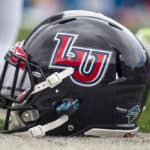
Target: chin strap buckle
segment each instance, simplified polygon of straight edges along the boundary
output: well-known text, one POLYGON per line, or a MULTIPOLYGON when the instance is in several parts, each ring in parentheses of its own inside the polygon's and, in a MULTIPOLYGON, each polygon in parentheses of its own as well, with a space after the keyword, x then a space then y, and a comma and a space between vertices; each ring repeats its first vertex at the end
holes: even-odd
POLYGON ((56 72, 50 76, 45 80, 48 81, 50 89, 51 88, 52 88, 60 84, 62 81, 63 80, 61 76, 58 72, 56 72))
POLYGON ((32 137, 42 137, 46 134, 43 132, 42 126, 40 125, 39 125, 37 126, 36 126, 28 130, 32 137))
POLYGON ((59 73, 57 72, 53 73, 53 74, 46 78, 46 80, 36 85, 35 86, 33 92, 30 94, 32 95, 41 91, 48 88, 53 88, 60 84, 61 82, 62 84, 63 79, 67 78, 68 77, 73 74, 74 71, 73 68, 68 68, 63 71, 59 73))
POLYGON ((34 127, 29 129, 28 131, 32 137, 41 137, 45 136, 46 132, 53 130, 56 128, 60 127, 61 126, 67 122, 68 122, 69 118, 69 116, 68 115, 64 115, 62 116, 56 120, 52 122, 48 123, 44 125, 38 125, 34 127))

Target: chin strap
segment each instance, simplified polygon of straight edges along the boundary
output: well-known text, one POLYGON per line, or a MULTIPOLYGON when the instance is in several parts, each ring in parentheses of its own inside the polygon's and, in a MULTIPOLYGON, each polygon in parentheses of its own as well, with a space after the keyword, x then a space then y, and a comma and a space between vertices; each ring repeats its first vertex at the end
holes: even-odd
MULTIPOLYGON (((43 125, 38 125, 34 127, 29 129, 27 132, 19 133, 15 133, 15 135, 22 135, 36 137, 40 137, 45 136, 45 134, 49 131, 51 131, 63 125, 67 122, 68 122, 69 118, 69 113, 70 111, 72 112, 76 111, 78 107, 77 102, 78 104, 78 100, 75 100, 73 103, 72 101, 67 103, 67 106, 62 104, 57 109, 58 113, 65 112, 68 110, 68 114, 66 113, 62 113, 61 117, 60 117, 56 120, 43 125), (72 109, 75 111, 71 111, 72 109)), ((35 86, 33 92, 30 94, 32 95, 48 88, 53 88, 61 83, 62 83, 63 79, 67 78, 68 77, 73 74, 74 71, 73 68, 67 68, 67 69, 61 72, 60 73, 56 72, 46 78, 46 80, 36 85, 35 86)))
POLYGON ((69 118, 69 116, 68 115, 64 115, 62 116, 56 120, 52 122, 48 123, 44 125, 38 125, 34 127, 29 129, 28 131, 31 136, 34 137, 41 137, 45 136, 46 132, 53 130, 56 128, 60 127, 61 126, 67 122, 68 122, 69 118))
MULTIPOLYGON (((74 71, 73 68, 67 68, 67 69, 61 72, 60 73, 56 72, 46 78, 46 80, 36 85, 35 86, 33 92, 30 94, 32 95, 48 88, 53 88, 61 83, 62 83, 63 79, 67 78, 68 77, 73 74, 74 71)), ((56 128, 60 127, 61 126, 67 122, 68 122, 69 118, 69 115, 65 115, 65 114, 63 115, 56 120, 43 125, 38 125, 34 127, 29 129, 26 133, 30 136, 35 137, 40 137, 45 136, 46 132, 53 130, 56 128)))
POLYGON ((63 79, 67 78, 68 77, 73 74, 74 71, 73 68, 67 68, 67 69, 61 72, 60 73, 56 72, 46 78, 46 80, 36 85, 35 86, 33 92, 30 94, 32 95, 46 89, 47 88, 52 88, 60 84, 61 82, 62 84, 63 79))
POLYGON ((79 109, 79 101, 80 100, 76 99, 67 98, 62 100, 62 104, 61 104, 58 106, 57 106, 56 110, 59 115, 61 115, 61 117, 60 117, 56 120, 43 125, 38 125, 34 127, 29 129, 28 131, 32 137, 40 137, 45 136, 45 134, 49 131, 51 131, 63 125, 69 121, 69 116, 74 113, 79 109))
POLYGON ((31 137, 37 137, 37 138, 45 136, 48 131, 51 131, 63 125, 67 122, 69 121, 69 117, 68 115, 64 115, 60 117, 56 120, 43 125, 38 125, 33 127, 29 129, 27 130, 29 131, 22 132, 18 132, 12 134, 16 136, 31 137))

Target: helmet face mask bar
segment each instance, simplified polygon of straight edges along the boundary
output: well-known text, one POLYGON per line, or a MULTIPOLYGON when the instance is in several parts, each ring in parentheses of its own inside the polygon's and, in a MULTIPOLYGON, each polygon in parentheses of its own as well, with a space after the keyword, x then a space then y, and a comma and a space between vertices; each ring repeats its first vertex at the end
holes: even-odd
POLYGON ((19 55, 19 51, 20 52, 26 56, 25 52, 19 47, 16 47, 15 52, 11 51, 9 51, 5 57, 5 63, 3 71, 1 76, 0 85, 0 107, 7 110, 6 113, 6 119, 2 118, 4 125, 3 129, 9 132, 9 124, 11 121, 11 112, 22 110, 22 111, 28 109, 28 110, 32 110, 33 108, 30 106, 23 106, 23 103, 29 99, 30 98, 28 98, 33 90, 35 84, 34 77, 32 74, 31 68, 36 68, 41 76, 42 79, 43 75, 42 71, 41 73, 38 71, 41 71, 38 66, 32 64, 30 63, 29 65, 27 58, 23 58, 23 56, 16 55, 17 51, 19 55))
POLYGON ((26 98, 31 92, 33 90, 34 84, 33 78, 30 65, 28 62, 28 61, 11 51, 9 51, 6 56, 5 59, 6 60, 5 64, 4 69, 1 76, 0 85, 1 96, 2 96, 7 99, 10 99, 10 101, 18 103, 20 103, 26 99, 26 98), (19 101, 17 91, 18 89, 18 93, 25 92, 23 91, 28 90, 27 95, 20 100, 19 101), (6 88, 6 91, 5 90, 6 88), (6 93, 6 96, 5 94, 6 93))
MULTIPOLYGON (((32 97, 32 95, 39 93, 39 92, 44 90, 49 87, 52 88, 56 86, 61 83, 63 79, 67 78, 69 76, 73 73, 73 69, 70 68, 63 71, 59 73, 55 73, 47 77, 47 81, 45 81, 45 76, 40 67, 32 63, 28 63, 28 58, 24 59, 20 54, 20 53, 26 56, 25 51, 23 51, 21 47, 16 47, 15 52, 9 51, 7 54, 5 58, 5 63, 0 82, 0 107, 5 110, 0 111, 0 113, 3 115, 1 119, 0 117, 1 124, 3 121, 3 125, 0 126, 1 131, 0 132, 3 133, 8 133, 21 132, 26 131, 36 125, 36 120, 38 120, 40 116, 38 110, 29 105, 26 105, 32 97), (10 74, 9 67, 11 67, 11 77, 10 79, 10 74), (26 118, 26 115, 30 115, 28 116, 26 118), (6 81, 9 80, 9 82, 6 81), (21 119, 24 118, 24 120, 21 119), (57 78, 58 75, 58 80, 57 78), (3 117, 6 116, 5 118, 3 117)), ((55 122, 50 123, 50 128, 56 124, 57 127, 60 123, 60 125, 68 121, 68 116, 62 116, 62 119, 61 117, 55 122)), ((76 99, 76 103, 70 104, 71 111, 71 113, 75 110, 71 108, 79 102, 76 99)), ((35 134, 34 131, 36 129, 32 128, 34 129, 28 132, 32 132, 29 134, 35 134)), ((43 126, 43 130, 47 130, 45 129, 48 128, 43 126)))

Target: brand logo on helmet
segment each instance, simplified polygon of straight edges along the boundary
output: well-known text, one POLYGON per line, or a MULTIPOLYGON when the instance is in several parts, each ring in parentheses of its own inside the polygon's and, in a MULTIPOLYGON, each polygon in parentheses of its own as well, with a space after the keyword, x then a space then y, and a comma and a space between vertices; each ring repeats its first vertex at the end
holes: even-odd
POLYGON ((68 67, 73 67, 75 71, 74 72, 72 76, 70 77, 73 82, 78 85, 87 87, 88 86, 93 86, 99 83, 103 78, 105 74, 108 67, 109 62, 112 54, 112 52, 104 50, 98 50, 90 48, 76 46, 74 45, 78 37, 79 36, 75 34, 61 33, 57 33, 54 40, 57 41, 57 44, 53 54, 52 53, 52 58, 49 67, 52 68, 59 68, 64 69, 68 67))
POLYGON ((141 106, 137 105, 133 107, 128 111, 127 117, 128 119, 128 123, 132 123, 135 119, 137 119, 138 116, 140 112, 141 112, 140 107, 141 106))

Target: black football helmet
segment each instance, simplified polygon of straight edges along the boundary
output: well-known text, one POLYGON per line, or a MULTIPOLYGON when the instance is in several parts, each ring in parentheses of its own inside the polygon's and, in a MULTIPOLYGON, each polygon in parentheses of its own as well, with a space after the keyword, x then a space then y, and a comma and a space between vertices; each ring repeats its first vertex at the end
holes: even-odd
POLYGON ((130 31, 115 21, 101 14, 85 11, 67 11, 48 18, 35 28, 27 38, 22 42, 18 44, 11 50, 7 54, 5 58, 5 65, 1 76, 0 85, 0 107, 6 111, 6 116, 3 129, 0 131, 4 133, 9 133, 26 131, 30 133, 34 136, 53 135, 91 135, 100 136, 104 134, 110 136, 115 134, 123 136, 132 135, 138 130, 137 121, 145 105, 149 83, 147 79, 149 75, 149 57, 146 50, 130 31))

